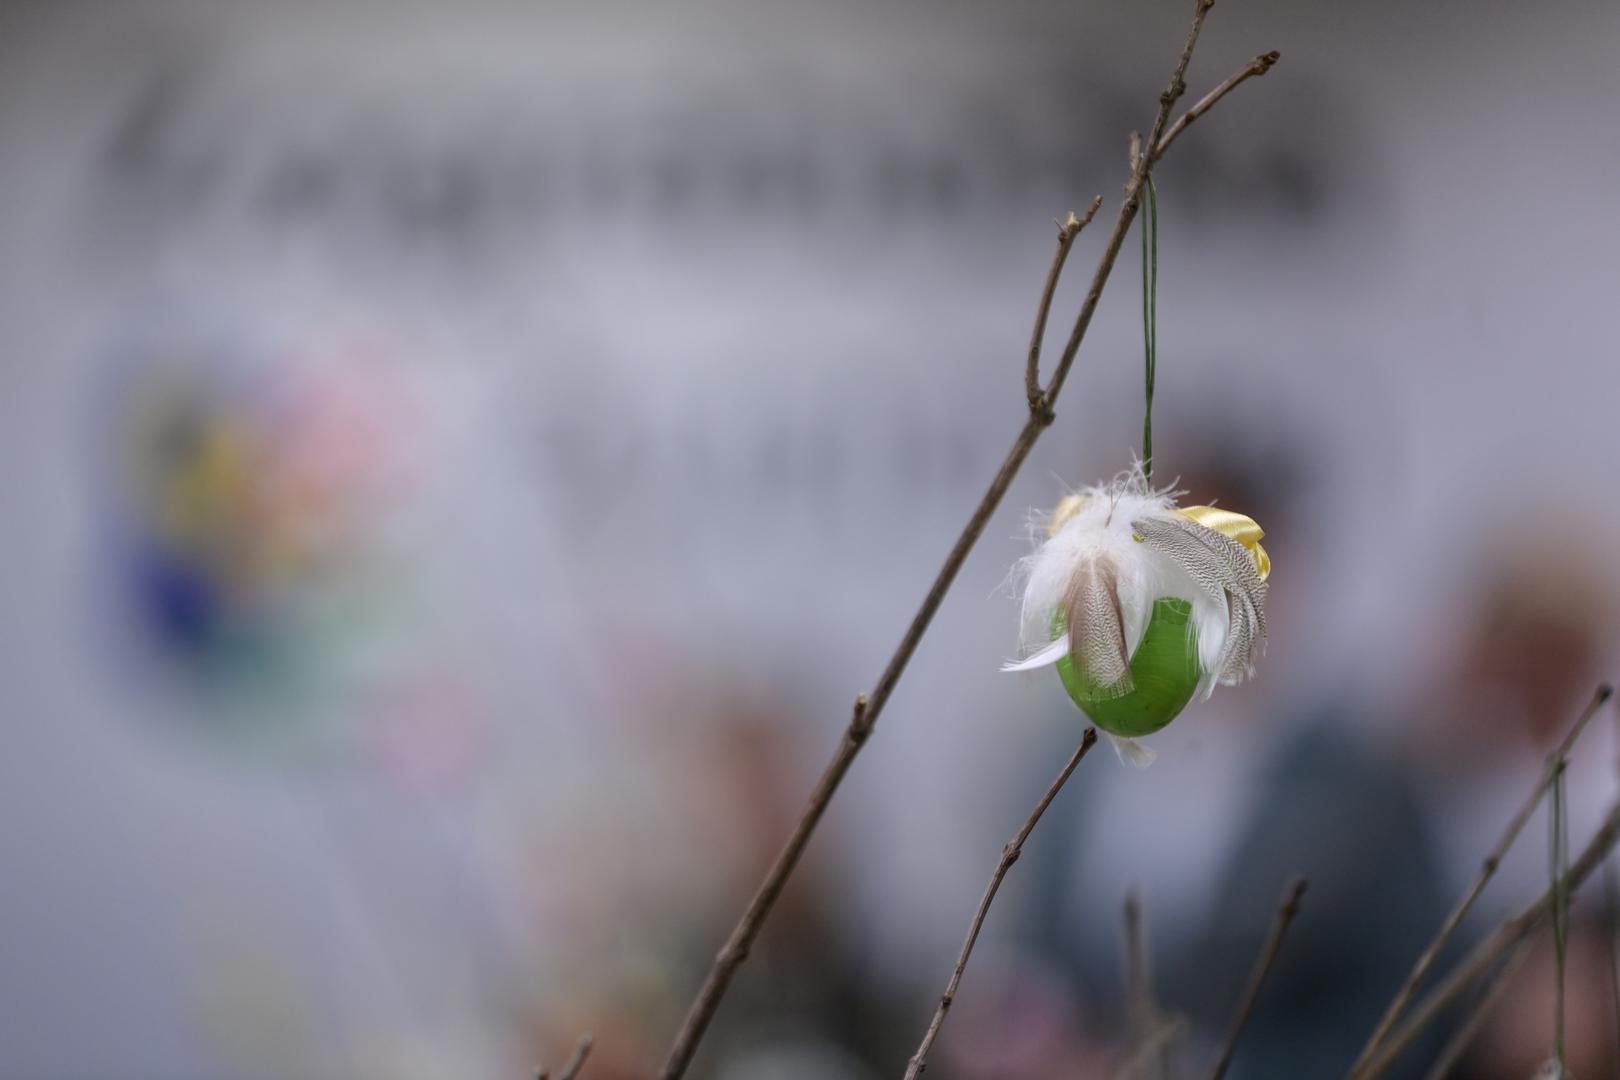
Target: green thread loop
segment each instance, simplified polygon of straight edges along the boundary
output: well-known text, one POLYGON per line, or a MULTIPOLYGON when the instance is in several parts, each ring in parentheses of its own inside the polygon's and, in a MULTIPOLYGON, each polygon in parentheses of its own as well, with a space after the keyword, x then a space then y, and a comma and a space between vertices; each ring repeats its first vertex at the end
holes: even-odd
POLYGON ((1144 174, 1141 214, 1145 402, 1141 451, 1142 467, 1145 480, 1151 481, 1153 457, 1152 436, 1152 412, 1156 374, 1156 301, 1158 266, 1158 221, 1155 184, 1150 172, 1144 174))
POLYGON ((1569 897, 1568 880, 1569 866, 1565 780, 1566 760, 1560 757, 1554 768, 1550 805, 1549 869, 1552 883, 1552 923, 1556 969, 1554 1041, 1554 1053, 1561 1077, 1569 1076, 1565 1056, 1565 976, 1569 897))

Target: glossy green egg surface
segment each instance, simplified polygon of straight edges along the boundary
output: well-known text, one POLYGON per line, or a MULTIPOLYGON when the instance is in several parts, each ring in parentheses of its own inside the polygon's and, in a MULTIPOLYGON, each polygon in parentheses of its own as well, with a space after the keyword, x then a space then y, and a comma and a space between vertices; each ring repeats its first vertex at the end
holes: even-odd
MULTIPOLYGON (((1134 738, 1150 734, 1166 726, 1184 709, 1197 689, 1200 678, 1197 632, 1191 621, 1191 604, 1175 597, 1156 600, 1146 632, 1129 664, 1135 688, 1127 694, 1110 696, 1075 668, 1072 657, 1065 657, 1056 665, 1064 686, 1079 708, 1103 730, 1115 735, 1134 738)), ((1055 630, 1064 632, 1060 618, 1055 630)))

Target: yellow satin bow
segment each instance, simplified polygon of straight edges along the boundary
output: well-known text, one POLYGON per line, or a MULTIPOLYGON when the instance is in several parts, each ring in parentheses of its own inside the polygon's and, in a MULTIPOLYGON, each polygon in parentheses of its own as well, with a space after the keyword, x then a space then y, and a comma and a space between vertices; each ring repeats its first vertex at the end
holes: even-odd
MULTIPOLYGON (((1226 509, 1210 506, 1192 506, 1183 508, 1176 508, 1176 512, 1200 525, 1221 533, 1238 542, 1249 551, 1262 580, 1268 579, 1271 569, 1271 562, 1268 554, 1260 543, 1265 531, 1251 518, 1226 509)), ((1078 495, 1069 495, 1060 500, 1048 523, 1048 535, 1054 535, 1081 507, 1085 497, 1078 495)))
POLYGON ((1197 523, 1227 536, 1243 545, 1250 552, 1262 581, 1267 579, 1271 570, 1270 557, 1260 543, 1265 531, 1251 518, 1223 508, 1208 506, 1177 508, 1177 513, 1197 523))

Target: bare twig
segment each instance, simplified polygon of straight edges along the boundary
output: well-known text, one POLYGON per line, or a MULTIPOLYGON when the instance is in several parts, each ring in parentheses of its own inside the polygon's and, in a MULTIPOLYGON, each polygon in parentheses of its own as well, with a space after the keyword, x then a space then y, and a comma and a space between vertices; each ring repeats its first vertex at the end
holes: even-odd
POLYGON ((1591 700, 1555 750, 1550 755, 1535 787, 1516 813, 1496 845, 1484 860, 1477 876, 1443 921, 1433 940, 1426 946, 1384 1013, 1351 1069, 1354 1076, 1371 1058, 1388 1035, 1443 949, 1496 872, 1501 862, 1557 775, 1562 761, 1566 758, 1592 718, 1613 693, 1611 685, 1603 684, 1598 687, 1591 700))
MULTIPOLYGON (((1140 192, 1151 164, 1162 154, 1143 154, 1137 156, 1125 188, 1123 201, 1064 350, 1045 392, 1045 403, 1047 415, 1067 378, 1123 243, 1140 206, 1140 192)), ((1215 0, 1196 0, 1194 14, 1185 44, 1165 90, 1160 94, 1159 107, 1144 146, 1157 148, 1175 103, 1185 92, 1185 74, 1205 20, 1215 0)))
MULTIPOLYGON (((668 1080, 684 1075, 694 1050, 737 968, 743 963, 766 917, 770 912, 845 772, 871 731, 873 713, 864 694, 857 697, 848 727, 831 762, 825 769, 792 833, 716 959, 678 1034, 661 1076, 668 1080)), ((914 622, 900 648, 909 655, 921 633, 914 622)), ((944 587, 936 580, 935 590, 943 595, 944 587)))
POLYGON ((593 1047, 593 1041, 591 1036, 587 1034, 581 1038, 572 1057, 559 1074, 558 1080, 574 1080, 585 1063, 593 1047))
POLYGON ((1517 943, 1489 983, 1476 1004, 1473 1012, 1460 1028, 1425 1075, 1425 1080, 1444 1080, 1462 1057, 1510 983, 1511 979, 1529 955, 1530 937, 1517 943))
POLYGON ((1150 1061, 1157 1057, 1161 1075, 1168 1075, 1166 1062, 1168 1053, 1173 1043, 1185 1035, 1189 1026, 1185 1016, 1171 1015, 1159 1019, 1133 1054, 1112 1074, 1115 1080, 1137 1080, 1150 1061))
POLYGON ((1207 112, 1223 97, 1249 78, 1261 76, 1267 73, 1280 58, 1280 52, 1272 51, 1256 57, 1246 66, 1212 90, 1180 116, 1159 141, 1154 156, 1155 161, 1164 154, 1171 143, 1189 126, 1207 112))
POLYGON ((1130 1076, 1139 1077, 1145 1072, 1156 1080, 1162 1080, 1169 1075, 1169 1048, 1175 1024, 1160 1015, 1153 991, 1145 914, 1139 893, 1133 890, 1127 893, 1123 908, 1125 979, 1129 1043, 1133 1049, 1130 1076), (1155 1067, 1149 1071, 1150 1060, 1155 1067))
POLYGON ((1222 1049, 1211 1072, 1211 1080, 1221 1080, 1230 1064, 1237 1042, 1252 1012, 1260 991, 1280 949, 1284 937, 1300 906, 1300 902, 1308 883, 1304 876, 1296 876, 1289 882, 1275 917, 1270 934, 1258 957, 1222 1049))
POLYGON ((1071 212, 1068 218, 1059 228, 1056 251, 1044 285, 1028 350, 1025 377, 1026 397, 1032 411, 1039 411, 1045 408, 1039 381, 1039 357, 1045 334, 1049 311, 1064 264, 1076 238, 1086 225, 1091 222, 1101 205, 1102 197, 1097 195, 1083 217, 1077 217, 1071 212))
POLYGON ((1610 983, 1609 987, 1616 1055, 1620 1059, 1620 955, 1617 951, 1617 942, 1620 938, 1620 906, 1617 902, 1617 893, 1620 889, 1616 883, 1614 862, 1610 861, 1606 864, 1603 875, 1604 887, 1604 906, 1605 948, 1610 983))
MULTIPOLYGON (((1603 871, 1604 891, 1604 914, 1605 942, 1610 980, 1610 1002, 1612 1011, 1616 1058, 1620 1061, 1620 950, 1620 911, 1620 883, 1617 883, 1615 861, 1611 859, 1606 861, 1603 871)), ((1614 744, 1620 750, 1620 723, 1616 724, 1614 744)), ((1620 761, 1616 761, 1616 772, 1620 775, 1620 761)), ((1616 719, 1620 722, 1620 710, 1616 710, 1616 719)))
POLYGON ((1142 907, 1139 895, 1134 889, 1127 893, 1123 908, 1125 979, 1124 987, 1128 1020, 1133 1044, 1139 1041, 1150 1022, 1152 992, 1142 907))
MULTIPOLYGON (((1416 1038, 1469 984, 1513 946, 1533 933, 1549 915, 1554 901, 1554 888, 1550 887, 1535 903, 1503 923, 1484 941, 1438 986, 1419 1004, 1406 1024, 1384 1042, 1372 1058, 1354 1076, 1367 1080, 1384 1072, 1411 1044, 1416 1038)), ((1571 896, 1601 863, 1620 835, 1620 803, 1609 811, 1603 824, 1560 882, 1564 891, 1571 896)))
POLYGON ((926 1069, 926 1059, 953 1001, 969 958, 990 906, 1007 872, 1019 857, 1024 843, 1069 777, 1097 740, 1096 729, 1088 726, 1078 747, 1014 836, 1003 848, 1001 856, 971 921, 967 934, 950 978, 918 1048, 909 1061, 905 1075, 906 1080, 913 1080, 926 1069))
POLYGON ((1566 761, 1560 758, 1549 797, 1549 865, 1553 901, 1551 915, 1555 965, 1554 1030, 1554 1060, 1561 1080, 1568 1077, 1566 1031, 1566 980, 1569 904, 1569 896, 1563 882, 1568 866, 1566 761))
MULTIPOLYGON (((661 1080, 676 1080, 684 1074, 735 973, 748 956, 753 943, 849 767, 864 744, 956 576, 1043 430, 1055 420, 1053 407, 1067 377, 1138 208, 1138 195, 1150 163, 1144 155, 1133 168, 1123 201, 1062 354, 1044 392, 1039 395, 1012 446, 956 541, 870 694, 858 699, 849 725, 788 838, 708 972, 681 1025, 660 1074, 661 1080)), ((1185 90, 1184 77, 1200 32, 1214 0, 1197 0, 1189 34, 1166 89, 1162 92, 1148 146, 1158 146, 1172 108, 1185 90)))
MULTIPOLYGON (((593 1038, 588 1034, 581 1038, 572 1056, 557 1075, 556 1080, 574 1080, 588 1057, 593 1045, 593 1038)), ((548 1069, 542 1068, 537 1072, 537 1080, 551 1080, 551 1075, 548 1069)))

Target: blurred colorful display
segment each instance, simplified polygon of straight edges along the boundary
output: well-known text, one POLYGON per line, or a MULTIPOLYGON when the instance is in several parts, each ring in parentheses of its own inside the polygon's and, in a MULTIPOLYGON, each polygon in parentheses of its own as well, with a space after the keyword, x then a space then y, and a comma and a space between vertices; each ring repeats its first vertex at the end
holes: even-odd
POLYGON ((397 611, 410 600, 401 590, 401 553, 390 546, 389 517, 413 481, 411 434, 419 428, 410 384, 377 346, 336 341, 285 350, 201 337, 136 352, 117 370, 105 432, 108 481, 104 508, 112 526, 103 530, 128 645, 182 693, 206 696, 210 722, 249 720, 288 729, 334 719, 346 695, 374 678, 397 634, 397 611))

